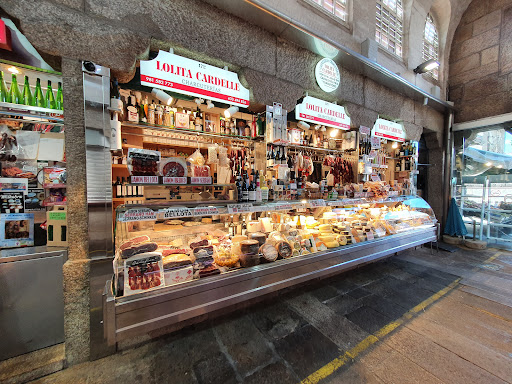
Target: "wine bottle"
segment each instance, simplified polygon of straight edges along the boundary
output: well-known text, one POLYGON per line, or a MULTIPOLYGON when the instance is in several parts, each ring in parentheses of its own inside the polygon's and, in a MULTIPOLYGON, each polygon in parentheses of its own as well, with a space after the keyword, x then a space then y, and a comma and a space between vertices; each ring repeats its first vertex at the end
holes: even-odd
POLYGON ((237 193, 237 200, 238 202, 242 202, 243 200, 242 183, 241 179, 240 174, 237 173, 235 185, 236 185, 237 193))
POLYGON ((2 70, 1 72, 0 70, 0 102, 10 102, 10 96, 4 79, 2 70))
POLYGON ((9 92, 10 102, 16 104, 22 104, 22 97, 18 86, 16 74, 12 74, 12 78, 10 90, 9 92))
POLYGON ((244 202, 248 202, 249 200, 249 192, 247 184, 248 184, 248 178, 244 177, 243 176, 242 187, 242 201, 244 202))
POLYGON ((33 105, 37 107, 41 107, 41 108, 45 107, 45 101, 41 87, 40 80, 41 79, 37 77, 35 90, 33 96, 33 105))
POLYGON ((254 186, 254 182, 249 181, 248 193, 249 201, 250 202, 255 202, 256 200, 256 191, 254 186))
POLYGON ((48 83, 45 98, 45 107, 51 109, 56 109, 55 100, 50 80, 48 80, 48 83))
POLYGON ((115 183, 116 191, 116 198, 122 198, 124 197, 122 191, 122 185, 120 179, 120 177, 118 176, 115 183))
POLYGON ((128 194, 126 181, 125 177, 122 177, 122 182, 121 180, 122 185, 121 186, 122 192, 122 196, 124 197, 128 197, 128 194))
POLYGON ((62 83, 60 82, 58 82, 58 87, 55 101, 56 105, 56 109, 61 110, 63 110, 63 98, 62 87, 62 83))
POLYGON ((24 105, 33 106, 33 98, 30 89, 29 81, 28 76, 25 76, 24 80, 24 84, 22 96, 22 101, 24 105))

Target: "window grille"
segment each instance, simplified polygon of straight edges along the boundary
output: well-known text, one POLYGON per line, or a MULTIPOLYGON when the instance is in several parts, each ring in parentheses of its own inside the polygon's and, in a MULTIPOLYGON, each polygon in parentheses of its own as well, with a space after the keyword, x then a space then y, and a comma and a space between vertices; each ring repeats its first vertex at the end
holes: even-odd
MULTIPOLYGON (((427 16, 425 26, 423 42, 423 62, 432 59, 438 61, 439 45, 438 35, 437 30, 434 19, 430 13, 427 16)), ((424 74, 430 76, 436 80, 438 80, 439 74, 439 68, 436 68, 424 74)))
POLYGON ((389 51, 401 57, 403 53, 403 13, 402 0, 376 0, 376 41, 389 51))
POLYGON ((336 17, 344 21, 347 21, 347 0, 309 0, 318 5, 328 12, 332 14, 336 17))

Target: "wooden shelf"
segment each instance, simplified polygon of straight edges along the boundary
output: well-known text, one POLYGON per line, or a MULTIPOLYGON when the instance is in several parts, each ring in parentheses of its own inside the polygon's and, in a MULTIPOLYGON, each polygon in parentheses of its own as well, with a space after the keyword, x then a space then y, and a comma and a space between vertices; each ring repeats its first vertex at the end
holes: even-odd
POLYGON ((128 165, 126 164, 112 164, 112 168, 117 169, 126 169, 126 170, 128 169, 128 165))
POLYGON ((139 149, 143 149, 143 146, 136 145, 130 144, 122 144, 122 148, 125 149, 134 148, 139 149))

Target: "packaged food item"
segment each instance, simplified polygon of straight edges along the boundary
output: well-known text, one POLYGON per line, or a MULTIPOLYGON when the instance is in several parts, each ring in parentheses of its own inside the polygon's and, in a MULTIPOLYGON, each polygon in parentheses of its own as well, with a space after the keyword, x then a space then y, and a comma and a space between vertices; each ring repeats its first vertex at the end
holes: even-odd
POLYGON ((44 167, 43 170, 43 187, 66 187, 67 175, 66 168, 52 167, 44 167))
POLYGON ((190 264, 190 266, 181 267, 169 269, 164 269, 165 285, 168 286, 189 281, 193 280, 193 268, 190 264))
POLYGON ((217 145, 219 144, 213 144, 208 146, 208 159, 207 163, 210 164, 214 164, 218 163, 217 150, 219 146, 217 145))
POLYGON ((158 151, 144 149, 134 148, 129 148, 127 158, 128 156, 128 168, 130 175, 137 176, 158 176, 158 164, 160 160, 160 152, 158 151))
POLYGON ((210 177, 211 175, 210 171, 210 167, 207 165, 191 165, 190 169, 191 171, 191 177, 210 177))
POLYGON ((170 157, 160 161, 159 165, 160 175, 166 177, 187 177, 187 167, 186 162, 181 158, 174 157, 170 157))
POLYGON ((163 286, 164 284, 163 268, 162 263, 162 256, 156 252, 150 252, 148 253, 143 253, 132 257, 124 261, 124 294, 127 295, 136 293, 163 286))
POLYGON ((9 128, 5 125, 0 125, 0 161, 8 161, 13 162, 17 160, 17 156, 19 155, 20 151, 16 137, 12 133, 9 128))
POLYGON ((205 160, 201 153, 199 149, 197 149, 194 153, 187 158, 187 163, 188 161, 191 165, 195 165, 200 166, 205 165, 205 160))

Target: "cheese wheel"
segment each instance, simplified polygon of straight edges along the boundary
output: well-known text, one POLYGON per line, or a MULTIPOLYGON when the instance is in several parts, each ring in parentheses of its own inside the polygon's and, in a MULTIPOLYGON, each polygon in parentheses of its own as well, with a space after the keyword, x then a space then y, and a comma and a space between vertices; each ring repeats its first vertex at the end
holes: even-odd
POLYGON ((231 239, 233 243, 238 243, 244 240, 247 240, 247 236, 243 235, 236 235, 231 238, 231 239))
POLYGON ((335 241, 331 241, 333 242, 327 242, 324 244, 328 247, 326 248, 334 248, 339 247, 339 243, 335 241))
POLYGON ((323 234, 318 237, 319 240, 325 243, 330 242, 336 241, 335 238, 337 238, 333 235, 325 235, 323 234))
POLYGON ((261 224, 259 221, 251 221, 247 223, 247 232, 251 233, 260 232, 261 230, 262 225, 261 224))
POLYGON ((266 236, 265 234, 260 232, 255 232, 257 233, 252 233, 250 234, 250 238, 258 241, 260 246, 264 244, 266 240, 266 236))
POLYGON ((271 244, 267 243, 261 246, 259 250, 263 257, 263 261, 270 262, 276 261, 275 260, 279 257, 278 252, 275 246, 271 244))
POLYGON ((280 241, 275 246, 277 250, 280 257, 285 259, 291 257, 292 255, 292 249, 289 243, 285 241, 280 241))
POLYGON ((259 244, 258 240, 250 239, 252 240, 244 240, 240 243, 241 245, 241 250, 242 254, 257 254, 259 250, 259 244))
POLYGON ((332 226, 329 224, 320 224, 318 228, 320 232, 332 232, 332 226))
POLYGON ((338 235, 336 239, 338 243, 342 246, 346 245, 347 243, 347 238, 345 236, 341 235, 338 235))

